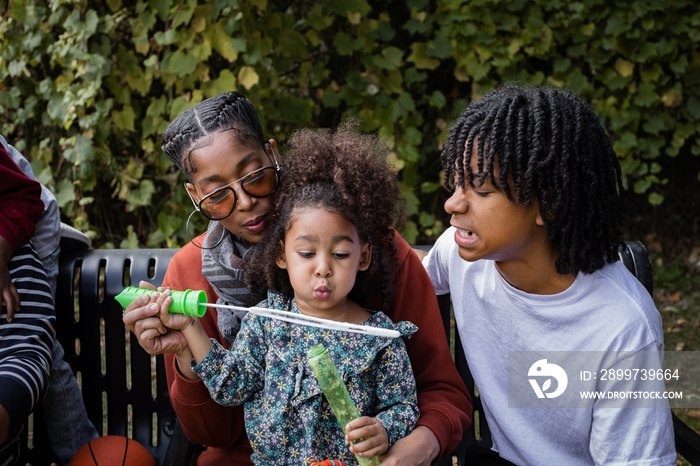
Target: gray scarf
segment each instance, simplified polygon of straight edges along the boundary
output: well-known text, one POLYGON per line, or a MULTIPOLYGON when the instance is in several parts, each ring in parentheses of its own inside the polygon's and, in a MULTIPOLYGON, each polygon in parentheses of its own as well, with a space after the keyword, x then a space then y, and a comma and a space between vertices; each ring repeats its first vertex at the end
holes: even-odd
MULTIPOLYGON (((209 248, 224 235, 219 245, 211 249, 202 249, 202 274, 209 282, 218 296, 217 304, 235 305, 249 307, 256 304, 264 298, 264 293, 252 293, 244 284, 242 265, 245 258, 252 250, 252 244, 232 234, 218 222, 213 221, 208 224, 207 233, 203 246, 209 248)), ((247 312, 222 309, 217 309, 217 325, 225 341, 231 345, 240 329, 241 321, 247 312)))

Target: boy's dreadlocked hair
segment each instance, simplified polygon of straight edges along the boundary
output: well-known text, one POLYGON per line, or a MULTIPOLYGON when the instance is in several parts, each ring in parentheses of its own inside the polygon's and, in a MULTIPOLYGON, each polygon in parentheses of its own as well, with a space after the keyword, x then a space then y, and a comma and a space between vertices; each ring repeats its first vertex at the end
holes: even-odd
POLYGON ((227 92, 204 100, 195 106, 185 111, 175 118, 168 126, 162 137, 162 149, 171 161, 191 180, 191 174, 196 172, 196 168, 189 158, 190 153, 203 139, 218 131, 235 131, 239 142, 243 145, 250 144, 262 149, 264 145, 263 132, 255 109, 251 102, 238 92, 227 92))
POLYGON ((381 310, 388 308, 394 286, 393 278, 397 260, 392 227, 400 227, 404 219, 404 207, 395 171, 385 162, 389 150, 376 137, 356 132, 350 123, 334 131, 327 130, 317 131, 306 129, 295 132, 289 140, 274 212, 263 240, 254 249, 253 256, 244 267, 245 278, 252 289, 271 289, 287 295, 294 295, 287 271, 277 267, 276 262, 289 227, 293 210, 308 207, 319 207, 341 215, 356 227, 361 241, 370 243, 372 254, 369 270, 359 273, 355 285, 348 297, 366 307, 370 307, 369 296, 381 296, 381 310))
POLYGON ((446 177, 445 182, 448 189, 455 190, 455 184, 463 188, 467 182, 473 187, 482 183, 488 177, 493 185, 504 192, 516 204, 529 205, 533 198, 537 199, 549 242, 560 248, 561 255, 556 262, 557 271, 561 274, 582 272, 591 273, 616 260, 622 211, 620 166, 611 144, 599 120, 587 104, 570 92, 546 87, 530 87, 508 86, 496 90, 468 106, 451 130, 441 158, 446 177), (470 159, 475 143, 478 151, 478 173, 470 168, 470 159))

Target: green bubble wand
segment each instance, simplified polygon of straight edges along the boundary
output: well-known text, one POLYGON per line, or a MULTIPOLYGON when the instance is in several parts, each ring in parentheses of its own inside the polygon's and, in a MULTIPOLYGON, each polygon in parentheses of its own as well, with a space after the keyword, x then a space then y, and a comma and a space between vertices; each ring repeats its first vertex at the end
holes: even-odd
MULTIPOLYGON (((297 324, 332 330, 337 330, 367 335, 391 338, 397 338, 401 336, 400 332, 396 330, 335 321, 274 309, 259 307, 247 307, 206 303, 207 296, 204 290, 195 290, 177 291, 171 290, 172 303, 168 312, 200 317, 204 316, 207 307, 230 309, 248 312, 265 317, 277 319, 297 324)), ((114 298, 125 308, 135 300, 145 294, 150 295, 160 293, 157 291, 129 286, 114 298)))

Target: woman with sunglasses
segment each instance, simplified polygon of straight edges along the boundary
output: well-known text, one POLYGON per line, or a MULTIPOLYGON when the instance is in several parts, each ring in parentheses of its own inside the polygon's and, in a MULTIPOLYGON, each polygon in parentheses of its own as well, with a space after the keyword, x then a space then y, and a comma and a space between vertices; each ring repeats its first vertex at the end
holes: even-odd
MULTIPOLYGON (((239 93, 229 92, 205 100, 175 118, 163 134, 163 151, 187 177, 185 185, 196 211, 210 220, 206 233, 195 238, 173 256, 162 285, 176 290, 201 289, 206 290, 209 302, 247 306, 255 306, 263 295, 251 291, 245 285, 242 268, 251 249, 260 242, 273 204, 272 199, 284 174, 275 140, 265 142, 257 114, 252 104, 239 93)), ((471 419, 471 404, 465 387, 452 362, 432 286, 420 261, 397 232, 394 239, 399 265, 395 272, 398 285, 387 314, 393 321, 411 321, 420 328, 406 344, 416 380, 420 416, 415 431, 391 446, 383 465, 427 465, 455 449, 471 419)), ((157 315, 161 305, 171 298, 162 294, 135 301, 126 309, 123 320, 149 354, 164 354, 171 402, 189 439, 208 447, 198 458, 198 464, 250 464, 251 446, 244 429, 243 408, 219 406, 211 397, 203 382, 190 369, 187 344, 181 333, 164 327, 157 315)), ((200 320, 207 334, 228 348, 235 339, 243 315, 210 309, 200 320)))

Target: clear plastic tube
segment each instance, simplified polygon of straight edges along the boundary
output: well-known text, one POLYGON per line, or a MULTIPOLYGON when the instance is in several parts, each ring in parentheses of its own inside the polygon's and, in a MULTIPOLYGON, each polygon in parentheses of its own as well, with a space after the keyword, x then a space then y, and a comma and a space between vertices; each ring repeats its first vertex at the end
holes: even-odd
MULTIPOLYGON (((310 366, 344 433, 346 433, 345 426, 351 421, 359 417, 360 414, 335 366, 329 353, 321 343, 310 348, 307 353, 310 366)), ((379 466, 382 460, 378 457, 366 458, 354 455, 361 466, 379 466)), ((361 440, 358 440, 351 443, 356 443, 361 440)))

